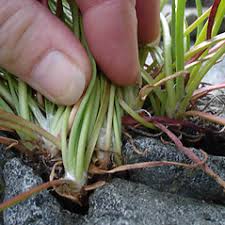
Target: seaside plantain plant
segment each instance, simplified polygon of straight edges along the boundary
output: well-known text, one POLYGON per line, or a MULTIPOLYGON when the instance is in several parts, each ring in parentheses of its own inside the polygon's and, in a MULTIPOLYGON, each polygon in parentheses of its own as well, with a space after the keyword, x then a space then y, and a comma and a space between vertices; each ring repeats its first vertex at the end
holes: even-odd
MULTIPOLYGON (((142 116, 148 108, 148 119, 153 115, 176 119, 189 115, 194 115, 191 112, 187 113, 194 95, 205 75, 225 54, 225 33, 218 34, 225 12, 225 0, 216 0, 211 8, 203 12, 200 0, 196 0, 196 6, 199 18, 192 24, 188 26, 185 17, 186 0, 172 0, 172 14, 165 16, 161 13, 162 42, 159 46, 149 45, 141 46, 139 50, 140 58, 141 81, 138 87, 119 88, 112 84, 96 66, 95 61, 88 48, 85 38, 82 25, 82 17, 74 1, 48 0, 48 8, 61 19, 73 32, 85 48, 88 53, 92 66, 92 78, 85 94, 76 105, 70 107, 56 105, 49 101, 13 75, 2 69, 0 71, 0 128, 17 132, 20 139, 19 144, 7 138, 0 138, 1 143, 10 144, 30 152, 36 151, 44 154, 47 159, 55 161, 50 178, 50 182, 34 190, 1 207, 3 209, 22 200, 32 194, 46 188, 54 186, 58 193, 77 202, 91 176, 90 169, 92 165, 105 171, 113 167, 120 166, 123 162, 121 154, 122 118, 124 114, 128 114, 139 123, 147 128, 154 129, 160 128, 166 133, 165 129, 142 116), (190 34, 197 29, 196 40, 191 47, 190 34), (63 176, 58 177, 57 167, 63 168, 63 176)), ((208 91, 224 87, 224 85, 209 88, 208 91)), ((161 1, 161 10, 166 2, 161 1)), ((204 94, 200 92, 200 96, 204 94)))
MULTIPOLYGON (((145 46, 143 50, 146 56, 150 53, 153 59, 153 63, 147 64, 141 68, 143 80, 147 84, 140 90, 140 97, 144 102, 148 97, 154 115, 167 116, 171 118, 182 118, 190 107, 191 101, 195 92, 199 87, 202 80, 209 70, 219 61, 223 58, 225 51, 225 33, 218 34, 225 15, 225 0, 215 0, 213 6, 203 12, 201 0, 196 0, 196 10, 198 14, 198 19, 188 26, 185 15, 186 0, 172 0, 172 14, 165 16, 161 13, 161 22, 163 43, 161 47, 157 47, 145 46), (197 32, 196 39, 191 41, 190 33, 197 32), (150 72, 153 76, 148 76, 150 72)), ((162 9, 165 1, 162 1, 162 9)), ((142 62, 147 62, 144 58, 142 62)))
POLYGON ((49 186, 54 186, 58 193, 78 202, 84 186, 88 183, 89 174, 88 173, 90 165, 93 164, 99 168, 107 170, 111 164, 118 165, 122 165, 121 148, 121 137, 122 129, 121 120, 123 111, 119 103, 119 98, 125 98, 128 103, 133 109, 135 106, 133 97, 138 95, 138 88, 134 87, 129 87, 121 89, 112 84, 97 67, 94 59, 89 50, 86 42, 82 25, 82 17, 75 1, 48 0, 48 6, 49 10, 63 21, 80 41, 88 53, 92 68, 92 78, 88 87, 83 97, 73 106, 59 106, 51 102, 31 88, 25 83, 3 69, 0 70, 0 128, 15 131, 18 135, 20 139, 19 144, 11 139, 3 137, 0 138, 0 142, 6 144, 10 144, 26 152, 43 154, 46 160, 55 161, 50 177, 50 181, 54 181, 58 175, 56 172, 58 166, 64 169, 64 174, 58 182, 50 182, 49 186))

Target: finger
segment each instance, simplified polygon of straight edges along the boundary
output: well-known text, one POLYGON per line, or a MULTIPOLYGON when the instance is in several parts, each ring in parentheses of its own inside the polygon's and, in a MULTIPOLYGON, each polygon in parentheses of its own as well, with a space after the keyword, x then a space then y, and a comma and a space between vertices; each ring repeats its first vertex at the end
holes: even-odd
POLYGON ((69 30, 54 16, 38 2, 34 0, 25 0, 21 1, 15 0, 0 0, 0 66, 15 74, 34 88, 51 100, 59 104, 64 104, 69 105, 75 103, 81 96, 90 78, 90 66, 89 61, 84 49, 69 30))
POLYGON ((138 52, 137 35, 137 23, 135 5, 135 0, 76 0, 82 12, 83 16, 84 28, 86 37, 90 48, 97 62, 105 74, 114 82, 119 85, 126 85, 133 84, 137 81, 139 72, 138 52))
POLYGON ((137 0, 136 2, 136 6, 138 21, 138 38, 140 43, 144 44, 149 43, 158 42, 160 37, 160 1, 158 0, 137 0))

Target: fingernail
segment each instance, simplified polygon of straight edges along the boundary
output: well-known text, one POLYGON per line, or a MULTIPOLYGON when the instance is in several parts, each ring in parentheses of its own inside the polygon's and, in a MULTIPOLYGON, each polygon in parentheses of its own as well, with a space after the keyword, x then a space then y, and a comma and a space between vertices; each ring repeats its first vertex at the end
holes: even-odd
POLYGON ((85 89, 85 75, 76 64, 77 63, 72 62, 70 58, 61 52, 56 50, 50 52, 45 56, 43 58, 35 67, 31 74, 30 80, 29 82, 35 89, 39 91, 44 95, 50 100, 58 104, 65 105, 71 105, 77 102, 82 95, 85 89))

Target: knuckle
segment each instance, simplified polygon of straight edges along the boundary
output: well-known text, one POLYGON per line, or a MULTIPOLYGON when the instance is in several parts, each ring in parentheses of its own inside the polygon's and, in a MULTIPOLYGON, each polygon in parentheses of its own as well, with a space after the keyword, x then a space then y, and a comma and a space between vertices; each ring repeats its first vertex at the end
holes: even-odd
POLYGON ((93 8, 95 8, 99 6, 106 5, 107 5, 107 7, 111 5, 112 3, 112 5, 119 4, 119 5, 123 4, 127 4, 127 2, 133 5, 134 7, 136 3, 136 0, 122 0, 124 1, 118 0, 77 0, 77 2, 82 12, 86 12, 93 8))
POLYGON ((22 53, 20 46, 23 44, 23 37, 32 25, 35 16, 32 9, 32 5, 28 0, 25 5, 21 4, 12 5, 16 1, 11 1, 11 5, 9 2, 6 6, 1 7, 0 14, 1 15, 0 20, 0 62, 3 66, 8 67, 8 66, 13 67, 13 66, 22 53))

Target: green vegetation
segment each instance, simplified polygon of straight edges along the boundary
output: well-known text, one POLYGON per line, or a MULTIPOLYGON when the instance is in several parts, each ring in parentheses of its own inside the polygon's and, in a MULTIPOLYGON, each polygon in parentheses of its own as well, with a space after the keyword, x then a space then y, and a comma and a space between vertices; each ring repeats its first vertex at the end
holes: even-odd
MULTIPOLYGON (((117 166, 122 164, 121 151, 121 140, 122 128, 121 119, 125 112, 141 124, 150 129, 156 129, 154 123, 148 121, 139 113, 144 104, 152 115, 163 116, 171 118, 181 118, 190 106, 194 92, 199 86, 203 77, 216 62, 221 59, 225 52, 225 34, 218 34, 225 11, 225 0, 220 1, 218 8, 202 12, 201 2, 196 0, 199 18, 192 24, 187 26, 185 15, 185 7, 186 1, 173 1, 172 8, 172 15, 166 17, 161 13, 162 42, 160 46, 146 45, 140 49, 141 72, 143 85, 139 91, 137 87, 118 88, 105 78, 101 71, 97 70, 96 63, 90 52, 86 43, 82 26, 82 18, 78 9, 73 1, 62 1, 61 10, 57 10, 56 0, 49 0, 50 11, 57 14, 79 39, 88 52, 92 67, 92 79, 84 97, 73 107, 58 106, 52 103, 36 92, 14 76, 2 69, 0 73, 0 127, 15 130, 20 137, 22 146, 32 152, 40 148, 49 153, 51 159, 61 156, 65 173, 63 179, 68 185, 67 190, 60 190, 60 194, 74 198, 82 190, 83 186, 87 184, 90 165, 93 164, 107 171, 111 156, 117 166), (190 45, 190 34, 197 29, 197 34, 194 46, 190 45), (152 60, 149 64, 145 62, 150 55, 152 60)), ((162 1, 162 8, 166 1, 162 1)), ((52 178, 54 181, 54 170, 52 178)))

